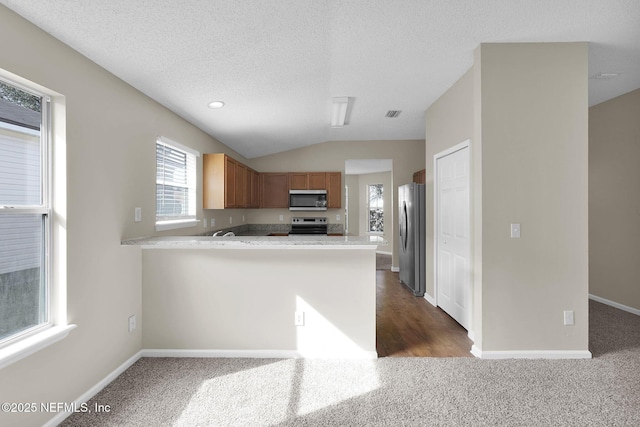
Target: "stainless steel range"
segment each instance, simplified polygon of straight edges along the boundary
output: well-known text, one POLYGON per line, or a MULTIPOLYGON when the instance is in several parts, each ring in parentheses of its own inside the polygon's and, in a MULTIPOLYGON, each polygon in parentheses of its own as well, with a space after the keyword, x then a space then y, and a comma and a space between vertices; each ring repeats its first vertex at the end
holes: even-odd
POLYGON ((292 220, 290 235, 327 235, 328 226, 327 217, 294 217, 292 220))

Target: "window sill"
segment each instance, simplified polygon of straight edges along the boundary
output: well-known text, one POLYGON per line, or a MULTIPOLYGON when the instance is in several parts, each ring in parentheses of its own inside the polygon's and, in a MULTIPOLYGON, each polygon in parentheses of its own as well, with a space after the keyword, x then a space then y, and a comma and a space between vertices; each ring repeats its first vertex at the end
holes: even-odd
POLYGON ((4 348, 0 349, 0 369, 20 360, 63 339, 69 334, 72 329, 76 328, 76 324, 61 326, 54 326, 19 341, 4 348))
POLYGON ((163 231, 176 229, 183 228, 195 227, 200 221, 196 219, 188 219, 186 220, 172 220, 160 221, 156 222, 155 229, 157 231, 163 231))

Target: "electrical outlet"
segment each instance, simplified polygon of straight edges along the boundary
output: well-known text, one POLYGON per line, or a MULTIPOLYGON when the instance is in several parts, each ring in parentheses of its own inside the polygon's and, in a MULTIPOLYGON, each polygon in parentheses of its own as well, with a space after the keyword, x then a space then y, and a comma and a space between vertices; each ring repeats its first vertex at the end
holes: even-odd
POLYGON ((570 325, 574 325, 574 311, 570 310, 566 311, 564 311, 564 325, 566 326, 570 325))
POLYGON ((131 315, 128 319, 128 328, 129 332, 131 332, 136 329, 136 317, 135 315, 131 315))
POLYGON ((284 216, 283 215, 279 215, 279 221, 284 221, 284 216))
POLYGON ((208 219, 204 218, 203 223, 203 227, 206 228, 207 228, 207 220, 208 219))
POLYGON ((245 220, 245 215, 243 215, 242 217, 242 221, 244 224, 245 220))
POLYGON ((305 317, 303 311, 296 311, 295 314, 294 325, 297 326, 304 326, 305 317))
POLYGON ((341 214, 336 214, 336 221, 340 221, 341 216, 339 215, 341 214))
POLYGON ((137 222, 141 222, 142 218, 141 208, 140 207, 136 207, 134 211, 134 221, 137 222))
POLYGON ((233 219, 230 215, 229 220, 229 224, 232 224, 233 223, 233 219))
POLYGON ((520 233, 521 227, 520 229, 520 224, 511 224, 511 238, 520 238, 520 233))
POLYGON ((210 222, 210 226, 213 227, 215 227, 215 218, 211 218, 210 222))

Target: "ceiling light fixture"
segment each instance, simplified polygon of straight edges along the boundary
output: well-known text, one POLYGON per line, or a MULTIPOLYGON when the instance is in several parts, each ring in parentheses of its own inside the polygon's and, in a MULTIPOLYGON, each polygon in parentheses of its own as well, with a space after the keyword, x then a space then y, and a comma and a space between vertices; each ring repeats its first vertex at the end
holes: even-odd
POLYGON ((208 107, 213 109, 217 109, 222 108, 225 104, 224 102, 220 101, 213 101, 208 104, 208 107))
POLYGON ((349 99, 348 97, 334 97, 332 100, 331 125, 331 127, 341 127, 345 125, 346 118, 349 99))

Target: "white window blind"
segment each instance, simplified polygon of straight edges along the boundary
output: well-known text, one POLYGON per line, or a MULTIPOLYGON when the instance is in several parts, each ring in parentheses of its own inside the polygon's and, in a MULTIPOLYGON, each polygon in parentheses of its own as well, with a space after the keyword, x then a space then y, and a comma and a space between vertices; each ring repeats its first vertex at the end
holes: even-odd
POLYGON ((196 219, 196 157, 197 153, 178 144, 169 142, 166 138, 159 138, 156 143, 156 159, 157 163, 156 186, 156 222, 196 219))
MULTIPOLYGON (((11 211, 16 211, 17 207, 40 206, 42 201, 41 186, 41 155, 40 132, 34 130, 0 121, 0 206, 12 206, 11 211)), ((16 271, 39 267, 41 263, 42 251, 42 220, 39 215, 25 215, 13 214, 0 216, 0 275, 16 271)))
POLYGON ((48 184, 48 102, 43 96, 33 94, 0 80, 0 348, 27 334, 50 326, 49 309, 49 262, 47 256, 50 238, 50 198, 48 184))

